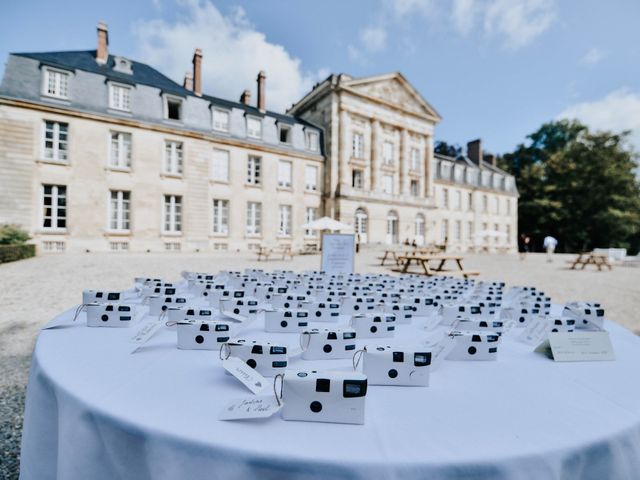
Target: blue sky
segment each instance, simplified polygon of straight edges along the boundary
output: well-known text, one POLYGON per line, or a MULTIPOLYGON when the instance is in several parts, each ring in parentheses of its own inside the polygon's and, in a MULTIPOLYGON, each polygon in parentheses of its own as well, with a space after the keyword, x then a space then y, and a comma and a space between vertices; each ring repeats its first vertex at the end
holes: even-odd
POLYGON ((110 51, 153 65, 177 81, 181 81, 195 47, 203 48, 204 87, 208 93, 236 100, 244 88, 254 88, 257 70, 267 70, 267 104, 270 109, 283 110, 327 74, 345 72, 357 77, 399 70, 444 117, 436 129, 436 138, 460 144, 481 136, 486 150, 498 153, 508 152, 545 121, 564 116, 578 117, 595 128, 633 129, 632 142, 640 148, 640 29, 640 2, 633 0, 401 0, 304 1, 152 0, 95 2, 79 1, 24 1, 4 2, 0 8, 0 56, 4 65, 8 52, 95 49, 95 25, 99 19, 109 24, 110 51))

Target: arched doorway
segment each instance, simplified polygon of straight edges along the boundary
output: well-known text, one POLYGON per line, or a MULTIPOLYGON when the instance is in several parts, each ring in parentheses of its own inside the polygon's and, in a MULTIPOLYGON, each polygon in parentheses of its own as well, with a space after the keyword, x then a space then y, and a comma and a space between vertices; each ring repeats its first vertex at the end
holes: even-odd
POLYGON ((368 240, 368 215, 366 211, 362 208, 358 208, 355 213, 355 232, 359 237, 359 244, 366 244, 368 240))
POLYGON ((414 232, 416 244, 420 246, 423 246, 425 242, 425 217, 421 214, 417 214, 415 220, 415 232, 414 232))
POLYGON ((393 210, 388 213, 387 218, 387 227, 386 244, 398 244, 399 227, 398 214, 393 210))

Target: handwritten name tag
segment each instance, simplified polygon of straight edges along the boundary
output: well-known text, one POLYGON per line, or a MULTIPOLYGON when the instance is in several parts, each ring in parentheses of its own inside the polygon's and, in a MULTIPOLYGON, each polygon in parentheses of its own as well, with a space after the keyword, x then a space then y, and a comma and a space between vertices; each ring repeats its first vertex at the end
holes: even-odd
POLYGON ((551 357, 555 361, 567 362, 576 361, 611 361, 615 360, 615 356, 608 332, 604 331, 590 331, 588 332, 553 332, 549 333, 548 339, 539 346, 536 351, 551 357))
POLYGON ((230 356, 230 357, 223 361, 223 366, 228 372, 239 380, 256 395, 263 391, 269 383, 261 374, 237 357, 230 356))
POLYGON ((160 330, 164 323, 155 319, 150 319, 142 324, 141 326, 135 333, 131 338, 130 341, 133 345, 130 353, 134 353, 142 346, 151 339, 152 336, 160 330))
POLYGON ((282 408, 282 402, 279 406, 274 395, 266 395, 264 396, 259 396, 234 400, 225 406, 218 418, 221 420, 236 420, 256 418, 266 418, 271 416, 282 408))

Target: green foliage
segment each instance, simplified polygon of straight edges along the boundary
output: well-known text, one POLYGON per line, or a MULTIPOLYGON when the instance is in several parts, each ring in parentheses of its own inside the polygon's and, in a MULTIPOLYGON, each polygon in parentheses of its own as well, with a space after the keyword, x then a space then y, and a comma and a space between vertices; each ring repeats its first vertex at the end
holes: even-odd
POLYGON ((36 246, 33 244, 19 244, 15 245, 0 245, 0 264, 8 262, 15 261, 27 258, 34 257, 36 252, 36 246))
POLYGON ((15 225, 4 224, 6 225, 0 225, 0 245, 15 245, 24 244, 29 238, 28 233, 19 227, 15 225))
POLYGON ((519 231, 531 236, 534 246, 540 248, 542 239, 547 233, 559 239, 559 251, 573 251, 588 250, 599 247, 623 247, 636 251, 640 240, 640 185, 635 175, 636 155, 626 144, 627 133, 615 134, 608 132, 590 132, 587 127, 576 121, 561 120, 542 125, 539 130, 528 136, 530 145, 519 145, 513 153, 505 154, 502 159, 504 167, 516 176, 520 196, 519 203, 519 231))
POLYGON ((454 157, 461 155, 463 149, 457 144, 449 144, 444 141, 436 141, 434 147, 434 152, 438 154, 454 157))

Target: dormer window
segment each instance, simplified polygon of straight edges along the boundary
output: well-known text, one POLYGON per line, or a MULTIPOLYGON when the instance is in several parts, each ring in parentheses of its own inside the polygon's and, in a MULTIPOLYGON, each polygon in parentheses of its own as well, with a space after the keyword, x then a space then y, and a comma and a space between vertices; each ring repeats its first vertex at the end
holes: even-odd
POLYGON ((166 96, 165 99, 165 118, 169 120, 180 121, 182 120, 182 105, 183 101, 180 97, 166 96))
POLYGON ((291 129, 289 126, 280 124, 279 129, 279 138, 281 143, 290 144, 291 142, 291 129))
POLYGON ((306 134, 306 148, 311 151, 316 152, 320 151, 319 150, 319 136, 318 132, 312 131, 307 131, 306 134))
POLYGON ((114 65, 113 70, 130 75, 133 74, 132 69, 132 65, 131 61, 123 57, 114 57, 114 65))
POLYGON ((246 122, 247 132, 247 136, 251 138, 262 139, 262 123, 261 119, 254 117, 247 117, 246 122))
POLYGON ((109 107, 113 109, 124 111, 131 111, 131 87, 119 84, 115 84, 111 83, 113 84, 109 84, 109 107))
POLYGON ((225 132, 229 132, 229 111, 215 108, 217 109, 213 109, 213 129, 217 131, 225 132))
POLYGON ((49 96, 64 99, 68 99, 69 76, 70 77, 69 73, 63 71, 50 68, 45 68, 44 71, 43 94, 49 96))

